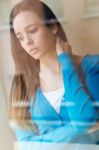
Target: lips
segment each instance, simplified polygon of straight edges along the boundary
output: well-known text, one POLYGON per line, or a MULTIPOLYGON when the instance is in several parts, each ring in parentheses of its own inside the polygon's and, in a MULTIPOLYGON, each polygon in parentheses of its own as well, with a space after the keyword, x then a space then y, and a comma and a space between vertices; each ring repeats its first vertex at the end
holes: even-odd
POLYGON ((37 50, 37 48, 32 48, 34 49, 30 49, 29 53, 30 51, 30 53, 38 51, 37 50))

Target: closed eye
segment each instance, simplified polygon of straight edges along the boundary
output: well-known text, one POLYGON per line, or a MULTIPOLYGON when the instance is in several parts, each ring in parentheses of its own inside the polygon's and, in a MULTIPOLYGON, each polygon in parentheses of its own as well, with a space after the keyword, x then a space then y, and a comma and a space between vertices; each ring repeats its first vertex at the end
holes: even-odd
POLYGON ((36 28, 31 30, 30 29, 30 33, 36 33, 38 29, 36 28))
POLYGON ((23 41, 24 40, 23 37, 18 37, 16 38, 20 41, 23 41))

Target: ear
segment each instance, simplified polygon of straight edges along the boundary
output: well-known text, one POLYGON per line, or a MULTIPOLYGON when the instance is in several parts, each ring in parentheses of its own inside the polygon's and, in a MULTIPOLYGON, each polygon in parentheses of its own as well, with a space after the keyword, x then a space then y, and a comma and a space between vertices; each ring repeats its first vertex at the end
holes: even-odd
POLYGON ((52 29, 50 30, 52 30, 52 34, 56 35, 54 34, 56 34, 58 30, 58 26, 57 25, 53 25, 52 29))

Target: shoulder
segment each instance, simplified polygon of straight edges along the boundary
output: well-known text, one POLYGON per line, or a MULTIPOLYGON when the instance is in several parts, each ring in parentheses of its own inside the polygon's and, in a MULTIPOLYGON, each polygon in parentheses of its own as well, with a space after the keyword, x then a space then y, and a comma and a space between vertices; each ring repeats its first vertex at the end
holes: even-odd
POLYGON ((91 94, 95 101, 96 99, 96 102, 99 102, 99 55, 91 55, 90 57, 89 55, 87 59, 86 57, 86 63, 85 61, 86 67, 85 66, 86 71, 86 82, 88 87, 91 94))
POLYGON ((82 72, 81 76, 84 76, 86 84, 87 87, 90 92, 90 93, 94 100, 97 100, 95 101, 99 102, 99 55, 86 55, 83 59, 80 64, 80 69, 81 67, 82 72))
POLYGON ((74 59, 75 60, 77 65, 81 67, 82 70, 83 68, 84 73, 89 73, 97 71, 99 71, 99 55, 98 54, 96 55, 92 55, 86 54, 88 55, 82 56, 76 55, 74 59))
POLYGON ((87 73, 96 73, 94 72, 99 71, 99 55, 86 55, 85 59, 83 59, 82 64, 82 66, 86 72, 87 73))

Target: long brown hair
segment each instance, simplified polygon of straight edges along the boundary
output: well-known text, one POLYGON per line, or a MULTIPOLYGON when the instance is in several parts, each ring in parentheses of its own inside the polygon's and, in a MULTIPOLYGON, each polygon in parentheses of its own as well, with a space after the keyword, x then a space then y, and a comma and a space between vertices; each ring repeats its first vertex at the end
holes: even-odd
POLYGON ((67 39, 64 31, 63 30, 61 25, 57 19, 55 15, 52 11, 47 5, 42 2, 38 0, 27 0, 23 1, 14 6, 11 13, 9 22, 10 26, 11 45, 12 49, 12 53, 15 65, 15 74, 13 78, 10 94, 8 102, 8 106, 10 117, 10 119, 12 119, 16 120, 18 125, 23 129, 28 129, 35 130, 35 123, 32 121, 30 111, 29 113, 30 101, 31 99, 33 103, 34 102, 35 96, 37 89, 40 84, 39 79, 39 75, 40 67, 39 60, 36 60, 27 53, 21 46, 17 38, 16 37, 13 27, 13 21, 16 15, 23 11, 28 10, 32 11, 36 13, 43 19, 46 26, 52 26, 56 24, 57 24, 58 28, 57 35, 59 35, 62 40, 67 41, 67 39))

